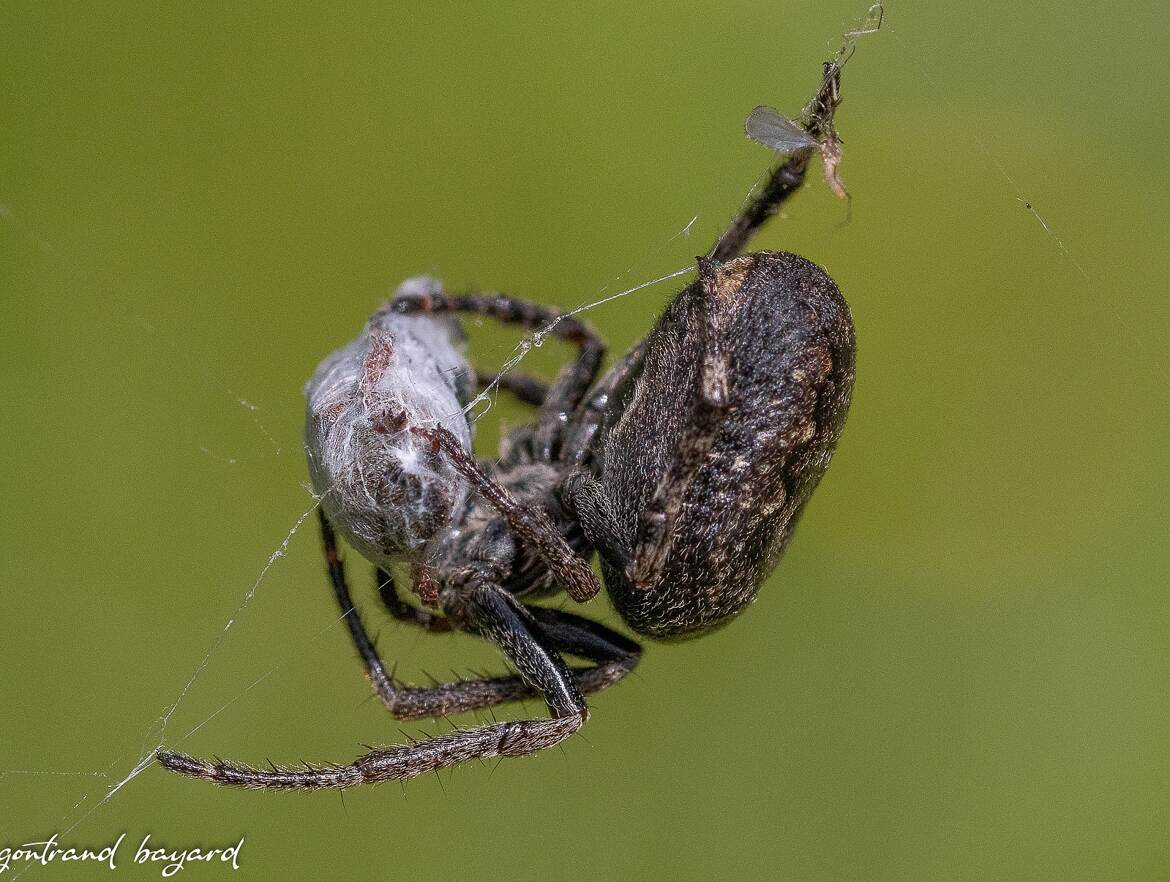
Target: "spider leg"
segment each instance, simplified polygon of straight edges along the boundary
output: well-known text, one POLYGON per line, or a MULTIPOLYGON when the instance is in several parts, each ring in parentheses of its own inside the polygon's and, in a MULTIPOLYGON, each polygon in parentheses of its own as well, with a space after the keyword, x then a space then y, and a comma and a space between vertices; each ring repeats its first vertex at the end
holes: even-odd
POLYGON ((635 642, 593 620, 557 609, 524 605, 527 611, 537 623, 541 634, 558 651, 590 660, 596 664, 587 668, 572 668, 578 687, 584 694, 599 691, 621 680, 635 668, 641 657, 641 647, 635 642))
MULTIPOLYGON (((533 697, 534 691, 522 678, 515 676, 461 680, 429 687, 410 687, 398 683, 389 674, 350 599, 343 563, 339 557, 331 528, 323 526, 326 556, 330 563, 330 578, 354 642, 375 692, 384 705, 396 719, 405 720, 440 717, 533 697)), ((520 612, 531 630, 538 631, 544 643, 559 652, 565 652, 595 662, 593 666, 572 668, 572 674, 579 690, 584 693, 598 691, 618 681, 637 665, 641 650, 638 644, 591 620, 556 610, 524 606, 520 612)), ((394 617, 420 626, 431 632, 451 631, 454 620, 411 605, 399 598, 390 574, 378 570, 379 593, 394 617)))
POLYGON ((549 394, 549 386, 545 381, 527 374, 519 373, 508 373, 498 376, 477 371, 477 385, 482 389, 495 384, 501 389, 510 393, 522 403, 538 407, 544 404, 549 394))
POLYGON ((257 789, 301 789, 344 788, 359 784, 406 779, 475 759, 528 755, 558 744, 577 731, 586 721, 589 711, 571 673, 557 654, 544 647, 538 626, 524 616, 525 609, 501 588, 487 582, 473 582, 459 593, 458 612, 476 632, 493 641, 520 673, 520 677, 545 699, 552 718, 511 721, 462 730, 411 744, 374 749, 348 764, 305 769, 277 768, 262 770, 223 760, 208 761, 161 749, 157 755, 161 764, 172 771, 222 784, 257 789))
POLYGON ((507 489, 486 475, 472 456, 465 451, 457 439, 446 429, 440 427, 434 429, 413 427, 412 431, 429 438, 445 453, 457 471, 465 477, 486 502, 502 516, 518 539, 526 543, 547 565, 550 573, 575 601, 584 602, 592 598, 601 590, 588 561, 574 551, 546 512, 538 506, 523 507, 507 489))
POLYGON ((560 451, 560 462, 579 466, 586 462, 593 450, 613 401, 621 397, 640 369, 645 351, 645 339, 637 343, 615 364, 604 375, 587 398, 583 400, 571 420, 571 425, 560 451))
POLYGON ((430 292, 423 294, 406 294, 397 296, 386 308, 401 313, 426 312, 434 313, 467 312, 487 316, 507 324, 517 324, 575 345, 578 349, 576 357, 563 367, 541 403, 537 424, 535 448, 537 457, 544 461, 552 461, 569 416, 576 408, 597 376, 606 346, 591 328, 574 317, 554 309, 502 294, 492 292, 451 295, 439 292, 430 292))
MULTIPOLYGON (((717 261, 724 262, 740 254, 758 231, 803 184, 812 152, 807 150, 795 153, 772 171, 767 181, 752 201, 745 206, 733 220, 712 250, 710 256, 717 261)), ((811 115, 806 125, 807 132, 817 141, 839 146, 833 124, 833 115, 840 101, 840 71, 836 64, 826 63, 820 88, 811 105, 811 115)))

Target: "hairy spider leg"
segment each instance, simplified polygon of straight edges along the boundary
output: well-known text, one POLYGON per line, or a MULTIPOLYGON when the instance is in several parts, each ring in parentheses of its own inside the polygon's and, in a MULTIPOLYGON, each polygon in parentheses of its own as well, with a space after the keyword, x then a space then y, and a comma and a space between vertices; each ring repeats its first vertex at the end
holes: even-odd
MULTIPOLYGON (((593 661, 595 665, 571 667, 579 689, 586 694, 599 691, 617 682, 634 669, 640 660, 641 648, 637 643, 593 620, 563 611, 525 604, 524 608, 539 625, 540 633, 555 650, 593 661)), ((436 714, 405 712, 399 719, 411 719, 487 708, 502 703, 531 698, 536 693, 518 677, 509 676, 486 679, 459 681, 431 688, 445 691, 448 698, 435 700, 445 709, 436 714), (472 687, 463 691, 464 684, 472 687), (463 694, 451 696, 457 691, 463 694)), ((452 632, 452 620, 414 606, 399 598, 394 588, 393 576, 379 569, 377 575, 380 596, 393 617, 402 622, 420 627, 431 633, 452 632)), ((430 690, 414 689, 416 695, 430 690)), ((418 701, 418 707, 426 706, 426 702, 418 701)))
POLYGON ((157 755, 161 764, 172 771, 216 783, 255 789, 297 789, 346 788, 360 784, 405 779, 475 759, 531 754, 560 743, 579 729, 588 717, 588 709, 569 669, 557 655, 544 647, 516 609, 516 602, 504 590, 485 582, 474 582, 461 595, 461 614, 477 632, 496 643, 524 680, 544 697, 552 717, 545 719, 530 719, 492 724, 459 731, 410 744, 374 749, 348 764, 322 767, 256 769, 230 761, 201 759, 161 749, 157 755))
MULTIPOLYGON (((356 610, 348 602, 349 596, 343 570, 339 577, 331 570, 331 579, 370 680, 383 703, 396 718, 404 720, 434 717, 487 708, 503 703, 531 698, 537 693, 517 676, 461 680, 426 688, 404 687, 390 680, 390 691, 377 684, 386 682, 385 665, 377 654, 356 610)), ((544 643, 555 650, 593 661, 593 665, 571 667, 578 689, 585 694, 599 691, 617 682, 634 669, 640 659, 641 649, 639 644, 590 619, 559 610, 523 604, 524 615, 533 621, 544 643)), ((455 621, 415 607, 397 597, 390 574, 378 570, 379 586, 384 602, 397 604, 390 612, 397 619, 431 632, 452 631, 455 621)))
POLYGON ((495 643, 521 675, 488 680, 462 681, 421 689, 401 687, 390 680, 352 605, 332 530, 324 519, 322 525, 330 576, 353 638, 378 695, 398 719, 441 716, 541 694, 545 699, 552 717, 493 724, 404 745, 373 750, 347 765, 261 770, 230 761, 208 761, 161 749, 157 758, 169 770, 221 784, 257 789, 308 789, 337 788, 409 778, 474 759, 531 754, 561 742, 580 728, 589 714, 582 694, 612 685, 630 672, 640 659, 640 646, 593 621, 561 611, 525 606, 500 587, 479 580, 444 594, 452 614, 472 631, 495 643), (592 668, 568 668, 556 652, 566 652, 597 662, 592 668))
MULTIPOLYGON (((504 702, 532 697, 535 691, 520 678, 513 676, 456 681, 431 687, 408 687, 395 682, 377 652, 351 599, 343 563, 339 555, 335 535, 327 519, 321 516, 321 529, 330 580, 352 638, 376 694, 392 715, 401 720, 441 717, 450 714, 486 708, 504 702)), ((519 605, 520 613, 547 646, 596 662, 594 666, 572 670, 581 692, 596 691, 616 681, 635 667, 641 650, 637 644, 597 623, 581 617, 557 611, 519 605)), ((457 617, 440 617, 398 600, 399 606, 430 617, 424 624, 420 615, 406 619, 432 631, 449 630, 461 619, 457 617)), ((379 570, 380 586, 389 585, 389 592, 394 593, 393 582, 388 573, 379 570)))

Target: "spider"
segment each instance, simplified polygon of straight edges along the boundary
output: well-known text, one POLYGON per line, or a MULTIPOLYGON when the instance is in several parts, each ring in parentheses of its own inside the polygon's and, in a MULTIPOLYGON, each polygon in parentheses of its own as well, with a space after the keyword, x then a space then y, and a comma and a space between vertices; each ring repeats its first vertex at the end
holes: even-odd
POLYGON ((854 334, 848 305, 822 268, 784 251, 739 255, 753 235, 799 187, 817 145, 834 175, 838 145, 832 117, 839 101, 839 68, 830 63, 803 120, 809 143, 783 157, 763 187, 737 216, 648 335, 598 379, 605 346, 590 328, 573 317, 498 293, 447 294, 433 278, 412 278, 371 318, 361 337, 323 361, 308 386, 307 448, 312 479, 321 499, 320 520, 329 579, 374 692, 397 719, 433 718, 538 696, 548 705, 549 717, 492 723, 402 745, 376 748, 347 764, 263 769, 160 750, 157 758, 169 770, 221 784, 268 789, 338 788, 412 777, 475 759, 529 755, 559 743, 578 731, 589 715, 585 696, 616 683, 632 671, 642 654, 638 643, 584 616, 528 602, 561 590, 581 604, 601 591, 589 561, 596 552, 609 597, 630 629, 648 638, 669 639, 700 635, 727 622, 753 601, 762 582, 774 568, 812 491, 827 467, 848 411, 854 375, 854 334), (430 632, 461 630, 494 642, 516 674, 420 687, 404 686, 388 672, 351 600, 337 539, 337 532, 376 566, 377 589, 390 615, 430 632), (467 404, 476 386, 491 385, 463 358, 457 313, 473 313, 556 336, 577 351, 551 384, 513 373, 497 378, 501 388, 537 409, 534 420, 507 433, 495 463, 474 459, 467 404), (389 570, 409 565, 418 606, 400 597, 389 570), (569 667, 563 655, 589 662, 569 667))

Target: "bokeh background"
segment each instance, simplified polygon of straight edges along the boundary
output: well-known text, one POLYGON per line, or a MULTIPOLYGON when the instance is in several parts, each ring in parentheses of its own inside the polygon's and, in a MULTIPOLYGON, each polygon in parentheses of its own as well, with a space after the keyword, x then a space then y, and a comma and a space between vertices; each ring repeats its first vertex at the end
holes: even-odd
MULTIPOLYGON (((0 620, 0 846, 48 837, 100 845, 122 832, 176 846, 226 844, 246 835, 239 878, 1020 878, 1165 878, 1170 872, 1168 441, 1168 50, 1165 10, 1158 3, 889 3, 882 32, 863 38, 844 73, 844 177, 854 196, 851 217, 817 177, 757 243, 797 251, 828 267, 853 305, 860 347, 855 405, 837 457, 786 557, 752 609, 730 627, 694 643, 650 647, 635 678, 597 698, 585 735, 546 755, 344 794, 284 795, 225 791, 148 768, 102 805, 102 798, 156 742, 250 761, 351 760, 364 744, 402 741, 400 729, 369 697, 324 581, 313 521, 281 543, 310 504, 300 443, 303 380, 405 276, 435 272, 454 288, 489 287, 573 307, 683 267, 710 244, 770 159, 742 136, 742 118, 760 102, 797 112, 865 1, 685 4, 344 4, 6 4, 0 15, 0 345, 4 360, 0 471, 3 616, 0 620)), ((350 555, 360 600, 405 679, 499 663, 471 638, 422 636, 378 616, 365 568, 350 555)), ((586 315, 619 352, 647 328, 674 290, 669 283, 602 306, 586 315)), ((472 327, 473 358, 486 367, 502 362, 518 339, 511 331, 472 327)), ((524 412, 502 400, 478 425, 482 453, 524 412)), ((550 342, 525 367, 549 371, 565 353, 550 342)), ((101 871, 55 866, 28 874, 83 878, 101 871)), ((158 878, 124 858, 116 878, 158 878)), ((187 877, 219 878, 219 867, 186 869, 187 877)))

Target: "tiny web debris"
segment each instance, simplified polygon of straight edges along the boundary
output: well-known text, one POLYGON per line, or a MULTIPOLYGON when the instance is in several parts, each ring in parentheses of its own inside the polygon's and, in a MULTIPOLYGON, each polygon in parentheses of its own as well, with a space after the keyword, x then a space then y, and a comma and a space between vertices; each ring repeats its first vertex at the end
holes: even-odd
POLYGON ((821 88, 803 108, 798 121, 782 114, 772 106, 760 105, 753 109, 745 121, 745 132, 751 140, 774 151, 780 158, 793 158, 820 148, 823 173, 827 185, 838 198, 849 199, 849 194, 840 177, 838 169, 842 156, 842 143, 833 123, 833 112, 840 100, 836 79, 840 71, 852 56, 860 37, 879 32, 884 16, 883 2, 875 2, 867 10, 861 21, 853 28, 845 32, 843 42, 831 61, 825 63, 825 78, 821 88))

